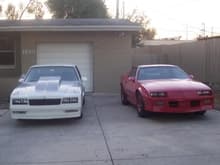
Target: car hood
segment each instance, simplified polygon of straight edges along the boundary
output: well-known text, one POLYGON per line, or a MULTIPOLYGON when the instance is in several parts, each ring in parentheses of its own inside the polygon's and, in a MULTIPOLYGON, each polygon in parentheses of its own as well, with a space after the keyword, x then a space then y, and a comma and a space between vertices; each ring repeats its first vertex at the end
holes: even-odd
POLYGON ((157 91, 158 92, 160 91, 167 92, 172 95, 173 94, 175 93, 175 95, 182 95, 182 93, 192 92, 197 93, 194 91, 201 90, 210 90, 210 88, 206 85, 200 82, 195 81, 188 79, 181 80, 177 79, 173 79, 171 80, 150 80, 140 81, 140 82, 145 89, 149 92, 153 92, 157 91))
POLYGON ((38 82, 30 83, 23 83, 14 89, 11 95, 11 96, 18 97, 31 97, 40 96, 53 96, 55 97, 59 95, 77 94, 81 94, 82 91, 81 82, 79 81, 70 82, 58 80, 45 80, 43 81, 39 80, 38 82))

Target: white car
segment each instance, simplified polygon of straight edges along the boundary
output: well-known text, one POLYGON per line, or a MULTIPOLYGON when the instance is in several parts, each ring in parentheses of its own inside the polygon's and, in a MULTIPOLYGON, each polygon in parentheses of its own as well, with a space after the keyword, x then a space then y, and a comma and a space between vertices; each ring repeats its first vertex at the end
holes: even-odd
POLYGON ((10 111, 12 119, 47 119, 70 118, 82 118, 83 114, 82 107, 85 102, 85 89, 84 89, 81 76, 77 66, 73 65, 35 65, 30 68, 26 75, 22 77, 19 81, 20 85, 13 90, 10 96, 10 111))

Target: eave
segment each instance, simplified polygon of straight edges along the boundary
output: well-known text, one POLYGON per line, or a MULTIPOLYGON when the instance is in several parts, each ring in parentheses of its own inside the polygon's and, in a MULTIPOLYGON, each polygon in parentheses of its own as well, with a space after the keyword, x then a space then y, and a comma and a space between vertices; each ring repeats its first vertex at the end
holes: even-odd
POLYGON ((141 27, 139 26, 3 26, 5 27, 0 27, 0 32, 15 32, 36 31, 74 31, 101 31, 118 31, 135 32, 141 30, 141 27))

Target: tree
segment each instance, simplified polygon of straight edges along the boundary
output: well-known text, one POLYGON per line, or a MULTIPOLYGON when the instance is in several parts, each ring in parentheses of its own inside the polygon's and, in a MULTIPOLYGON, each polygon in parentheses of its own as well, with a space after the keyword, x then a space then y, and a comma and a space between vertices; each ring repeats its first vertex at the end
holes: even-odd
POLYGON ((19 16, 19 12, 17 11, 15 6, 11 4, 8 4, 7 8, 5 12, 6 15, 9 20, 17 20, 19 16))
POLYGON ((26 9, 27 9, 28 13, 33 14, 34 14, 36 19, 41 19, 44 15, 43 5, 42 2, 41 2, 37 0, 32 0, 28 1, 30 2, 26 9))
POLYGON ((150 40, 154 39, 154 38, 156 34, 156 29, 154 28, 149 28, 150 21, 148 17, 143 13, 140 14, 136 11, 138 10, 133 10, 132 14, 128 16, 128 18, 127 19, 132 22, 140 24, 142 27, 142 31, 141 29, 138 33, 137 31, 133 37, 133 44, 134 46, 140 44, 140 40, 141 42, 144 38, 146 40, 150 40))
MULTIPOLYGON (((35 18, 37 19, 41 19, 43 17, 44 13, 43 6, 42 2, 41 2, 38 0, 28 0, 30 1, 26 4, 25 8, 23 4, 20 4, 19 8, 17 8, 12 4, 9 3, 6 10, 5 9, 5 14, 8 19, 11 20, 17 20, 17 19, 21 20, 25 12, 28 12, 30 14, 34 14, 35 18)), ((1 14, 2 7, 0 7, 1 8, 0 12, 1 14)))
POLYGON ((47 2, 46 3, 50 11, 53 15, 54 18, 106 18, 108 17, 107 13, 107 9, 103 0, 60 0, 47 0, 47 2))

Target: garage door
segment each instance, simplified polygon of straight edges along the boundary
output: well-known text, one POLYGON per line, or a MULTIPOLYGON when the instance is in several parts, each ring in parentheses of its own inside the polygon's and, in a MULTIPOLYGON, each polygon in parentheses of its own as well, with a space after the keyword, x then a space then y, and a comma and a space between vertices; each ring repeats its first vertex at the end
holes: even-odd
POLYGON ((53 44, 49 43, 45 44, 39 44, 37 47, 37 64, 73 64, 77 65, 82 75, 86 77, 88 79, 84 83, 87 92, 88 91, 92 91, 93 89, 93 65, 92 48, 90 44, 78 43, 73 43, 75 44, 69 43, 55 43, 57 44, 52 43, 53 44))

